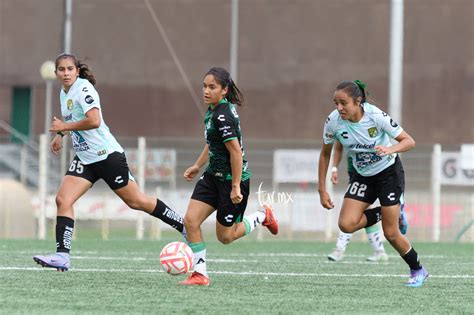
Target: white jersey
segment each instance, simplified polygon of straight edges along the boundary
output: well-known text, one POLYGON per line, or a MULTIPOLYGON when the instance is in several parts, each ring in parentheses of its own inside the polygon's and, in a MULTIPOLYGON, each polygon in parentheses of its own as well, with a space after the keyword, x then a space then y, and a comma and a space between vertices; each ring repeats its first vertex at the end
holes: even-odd
POLYGON ((123 149, 110 132, 103 119, 100 104, 100 99, 98 94, 93 85, 87 79, 77 78, 77 79, 66 94, 62 88, 60 94, 61 112, 65 122, 76 122, 85 119, 86 112, 93 108, 98 108, 101 122, 99 127, 94 129, 71 132, 72 145, 77 155, 83 164, 91 164, 106 159, 108 155, 114 152, 123 152, 123 149))
POLYGON ((372 176, 377 174, 388 167, 394 164, 396 153, 384 156, 380 156, 376 154, 375 146, 392 146, 390 138, 397 138, 404 130, 387 114, 375 106, 365 102, 363 105, 364 113, 362 119, 356 123, 341 119, 338 111, 334 110, 327 118, 324 129, 323 140, 325 144, 333 144, 336 138, 343 146, 347 150, 348 156, 352 158, 352 162, 355 169, 361 176, 372 176))

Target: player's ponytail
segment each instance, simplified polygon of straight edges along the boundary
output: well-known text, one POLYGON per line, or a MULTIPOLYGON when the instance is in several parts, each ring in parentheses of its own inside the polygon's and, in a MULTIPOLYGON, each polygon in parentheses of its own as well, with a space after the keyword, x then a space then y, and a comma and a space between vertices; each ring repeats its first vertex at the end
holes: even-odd
POLYGON ((359 97, 360 99, 360 104, 364 104, 367 100, 366 95, 367 97, 368 93, 366 90, 366 84, 359 80, 354 80, 356 81, 344 81, 342 82, 337 85, 336 90, 344 90, 355 102, 359 97))
POLYGON ((213 75, 215 80, 224 88, 228 89, 227 93, 225 97, 229 102, 236 105, 241 106, 243 105, 243 96, 241 92, 235 83, 232 79, 228 71, 223 68, 217 67, 212 67, 205 75, 205 76, 209 75, 213 75))
POLYGON ((93 85, 97 84, 94 76, 89 68, 87 64, 85 64, 78 60, 77 62, 77 66, 79 70, 79 77, 85 79, 86 79, 93 85))
POLYGON ((73 60, 74 65, 78 68, 80 78, 87 79, 92 85, 96 85, 96 80, 89 67, 87 64, 83 63, 79 60, 73 55, 71 54, 64 53, 59 55, 58 55, 55 62, 56 70, 57 68, 60 60, 69 58, 73 60))

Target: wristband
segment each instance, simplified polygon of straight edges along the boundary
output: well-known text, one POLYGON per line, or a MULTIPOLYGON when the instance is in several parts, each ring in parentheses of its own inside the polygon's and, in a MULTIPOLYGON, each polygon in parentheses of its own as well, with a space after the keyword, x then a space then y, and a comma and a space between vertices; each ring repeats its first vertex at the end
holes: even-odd
POLYGON ((61 131, 58 131, 57 134, 57 135, 61 135, 59 136, 63 137, 66 135, 61 131))
POLYGON ((338 170, 336 166, 333 166, 332 168, 332 172, 337 172, 338 170))

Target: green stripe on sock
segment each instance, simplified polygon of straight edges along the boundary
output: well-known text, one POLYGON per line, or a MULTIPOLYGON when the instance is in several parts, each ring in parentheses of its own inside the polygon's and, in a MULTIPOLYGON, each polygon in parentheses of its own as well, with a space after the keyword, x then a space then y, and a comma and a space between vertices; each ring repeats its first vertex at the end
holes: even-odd
POLYGON ((243 221, 243 222, 245 226, 245 235, 248 235, 251 231, 251 226, 247 219, 244 216, 243 221))
POLYGON ((375 224, 371 226, 365 228, 367 234, 372 233, 379 231, 379 225, 377 224, 375 224))
POLYGON ((201 243, 188 243, 188 244, 191 248, 193 251, 193 253, 196 253, 205 250, 206 247, 204 242, 199 242, 201 243))

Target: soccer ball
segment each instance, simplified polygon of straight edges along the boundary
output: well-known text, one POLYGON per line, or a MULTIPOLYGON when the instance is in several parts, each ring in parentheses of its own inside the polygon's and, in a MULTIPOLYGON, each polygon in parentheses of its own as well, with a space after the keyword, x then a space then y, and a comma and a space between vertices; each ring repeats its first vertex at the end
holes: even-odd
POLYGON ((160 262, 162 267, 164 271, 171 275, 180 275, 185 274, 192 269, 193 265, 193 251, 185 242, 172 242, 164 246, 160 254, 160 262))

